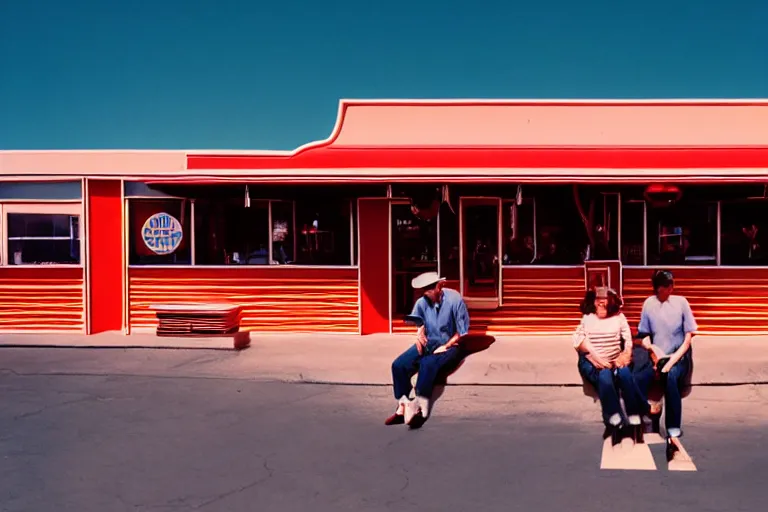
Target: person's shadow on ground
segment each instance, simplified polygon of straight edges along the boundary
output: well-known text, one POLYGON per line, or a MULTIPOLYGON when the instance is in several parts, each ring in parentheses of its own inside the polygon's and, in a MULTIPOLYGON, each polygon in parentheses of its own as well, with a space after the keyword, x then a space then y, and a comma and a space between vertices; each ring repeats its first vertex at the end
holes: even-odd
POLYGON ((443 395, 448 378, 460 368, 468 357, 479 352, 486 350, 496 341, 495 337, 484 334, 469 334, 462 338, 459 345, 461 353, 460 357, 456 363, 443 369, 438 375, 433 388, 433 393, 430 402, 430 410, 434 409, 435 402, 443 395))

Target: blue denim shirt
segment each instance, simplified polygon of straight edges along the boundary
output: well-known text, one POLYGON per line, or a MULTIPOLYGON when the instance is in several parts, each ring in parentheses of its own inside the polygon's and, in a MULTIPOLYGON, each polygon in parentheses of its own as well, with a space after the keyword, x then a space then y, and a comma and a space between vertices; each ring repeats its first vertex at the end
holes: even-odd
POLYGON ((426 334, 428 341, 427 348, 429 352, 445 344, 457 333, 461 336, 467 335, 470 323, 467 308, 463 299, 457 291, 445 288, 442 292, 442 297, 440 303, 434 303, 423 296, 416 301, 411 315, 420 317, 424 322, 426 334))
POLYGON ((668 300, 662 303, 656 296, 651 296, 644 302, 638 329, 639 333, 651 335, 653 345, 659 346, 668 356, 676 351, 683 343, 687 333, 695 333, 698 327, 687 299, 681 296, 671 295, 668 300))

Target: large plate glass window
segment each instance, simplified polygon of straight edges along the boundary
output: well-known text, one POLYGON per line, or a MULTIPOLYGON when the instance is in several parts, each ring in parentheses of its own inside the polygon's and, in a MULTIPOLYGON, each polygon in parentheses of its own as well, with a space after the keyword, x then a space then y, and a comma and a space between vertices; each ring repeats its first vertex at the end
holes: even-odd
POLYGON ((2 260, 6 265, 39 265, 64 264, 77 265, 81 263, 81 235, 82 231, 80 214, 81 210, 80 204, 49 204, 33 205, 3 205, 3 216, 4 252, 2 260))

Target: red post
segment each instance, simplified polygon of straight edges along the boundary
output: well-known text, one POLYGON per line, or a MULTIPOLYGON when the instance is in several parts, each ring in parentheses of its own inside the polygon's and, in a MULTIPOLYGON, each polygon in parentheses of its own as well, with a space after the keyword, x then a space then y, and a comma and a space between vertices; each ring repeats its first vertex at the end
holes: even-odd
POLYGON ((359 246, 360 312, 361 334, 390 333, 390 288, 389 201, 385 199, 360 199, 358 208, 359 234, 359 246))
POLYGON ((123 254, 122 183, 117 180, 88 180, 86 189, 88 205, 87 218, 88 226, 86 243, 89 251, 88 271, 89 299, 89 334, 122 329, 123 295, 123 254))

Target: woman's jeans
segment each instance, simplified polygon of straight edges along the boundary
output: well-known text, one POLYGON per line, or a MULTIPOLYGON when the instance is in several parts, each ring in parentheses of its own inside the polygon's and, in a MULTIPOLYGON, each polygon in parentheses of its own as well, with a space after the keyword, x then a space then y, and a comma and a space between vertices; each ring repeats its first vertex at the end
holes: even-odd
POLYGON ((616 415, 622 417, 622 423, 626 424, 626 417, 623 413, 621 406, 619 392, 623 396, 628 416, 642 415, 644 411, 644 405, 631 370, 627 367, 616 369, 598 369, 588 360, 584 354, 580 354, 578 364, 579 373, 596 388, 602 408, 603 420, 606 427, 611 425, 610 419, 616 415))
MULTIPOLYGON (((671 369, 667 374, 661 373, 661 383, 664 387, 665 426, 669 437, 679 437, 683 434, 681 429, 682 417, 682 388, 691 369, 692 353, 690 349, 671 369)), ((656 372, 652 364, 646 364, 641 367, 635 369, 635 376, 642 398, 647 401, 649 390, 655 379, 656 372)))

